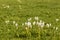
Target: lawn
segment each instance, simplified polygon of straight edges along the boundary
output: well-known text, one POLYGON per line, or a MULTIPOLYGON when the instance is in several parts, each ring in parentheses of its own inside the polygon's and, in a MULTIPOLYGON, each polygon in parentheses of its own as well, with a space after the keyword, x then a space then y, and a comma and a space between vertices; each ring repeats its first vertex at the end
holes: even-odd
POLYGON ((0 0, 0 40, 60 40, 60 0, 0 0))

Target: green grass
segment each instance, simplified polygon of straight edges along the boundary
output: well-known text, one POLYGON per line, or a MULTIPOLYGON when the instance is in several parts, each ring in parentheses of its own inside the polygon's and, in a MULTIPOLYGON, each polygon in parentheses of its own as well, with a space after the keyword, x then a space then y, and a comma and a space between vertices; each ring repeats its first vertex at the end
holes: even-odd
POLYGON ((21 0, 21 2, 19 2, 16 0, 0 0, 0 40, 10 40, 8 39, 13 40, 60 40, 60 20, 58 21, 57 23, 55 19, 58 18, 56 19, 60 19, 60 4, 60 0, 21 0), (46 23, 50 23, 53 25, 49 28, 38 29, 40 28, 35 25, 34 27, 33 25, 33 28, 26 30, 24 25, 23 28, 21 24, 27 21, 28 18, 33 18, 32 23, 34 21, 34 17, 36 16, 40 17, 38 18, 46 22, 46 23), (16 29, 15 25, 12 24, 12 21, 16 21, 19 25, 17 26, 20 28, 16 29), (5 22, 6 20, 10 20, 10 21, 7 25, 5 22), (5 5, 6 6, 7 5, 11 6, 8 8, 4 8, 5 5), (59 28, 58 29, 58 30, 53 29, 54 26, 59 28), (4 6, 2 5, 4 4, 4 6))

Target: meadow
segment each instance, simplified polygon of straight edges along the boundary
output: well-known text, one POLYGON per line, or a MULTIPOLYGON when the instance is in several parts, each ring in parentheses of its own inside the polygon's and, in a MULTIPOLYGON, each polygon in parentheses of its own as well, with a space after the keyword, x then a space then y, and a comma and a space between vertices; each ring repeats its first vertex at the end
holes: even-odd
POLYGON ((0 0, 0 40, 60 40, 60 0, 0 0))

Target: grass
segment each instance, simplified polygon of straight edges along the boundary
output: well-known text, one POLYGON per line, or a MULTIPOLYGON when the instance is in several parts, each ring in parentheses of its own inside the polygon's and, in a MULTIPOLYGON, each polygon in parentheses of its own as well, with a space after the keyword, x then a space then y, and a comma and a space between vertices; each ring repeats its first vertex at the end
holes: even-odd
POLYGON ((0 40, 60 40, 60 0, 21 0, 21 2, 20 2, 17 0, 0 0, 0 40), (53 25, 49 28, 46 27, 42 29, 36 26, 36 25, 32 27, 34 28, 29 28, 26 30, 24 25, 23 28, 21 24, 27 21, 28 18, 32 18, 32 21, 31 22, 35 21, 34 20, 35 15, 36 16, 40 17, 38 18, 40 19, 47 23, 51 23, 53 25), (15 21, 18 23, 18 29, 16 29, 15 24, 14 26, 12 22, 15 21), (4 22, 7 20, 11 21, 7 24, 4 22), (58 30, 52 28, 54 27, 58 27, 58 30), (56 23, 56 19, 59 19, 58 23, 57 21, 56 23), (5 6, 9 6, 9 8, 7 7, 5 6), (5 7, 7 8, 4 8, 5 7))

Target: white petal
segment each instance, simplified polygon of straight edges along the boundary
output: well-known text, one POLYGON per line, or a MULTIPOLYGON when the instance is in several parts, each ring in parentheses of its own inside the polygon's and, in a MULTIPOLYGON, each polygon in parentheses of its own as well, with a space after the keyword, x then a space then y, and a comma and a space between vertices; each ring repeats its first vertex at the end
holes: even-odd
POLYGON ((35 16, 35 20, 38 20, 40 18, 36 17, 35 16))
POLYGON ((59 21, 59 19, 56 19, 56 21, 59 21))
POLYGON ((18 26, 17 22, 15 25, 16 26, 18 26))
POLYGON ((9 23, 9 20, 8 20, 6 21, 5 22, 5 23, 9 23))
POLYGON ((14 24, 17 22, 13 21, 13 25, 14 24))

